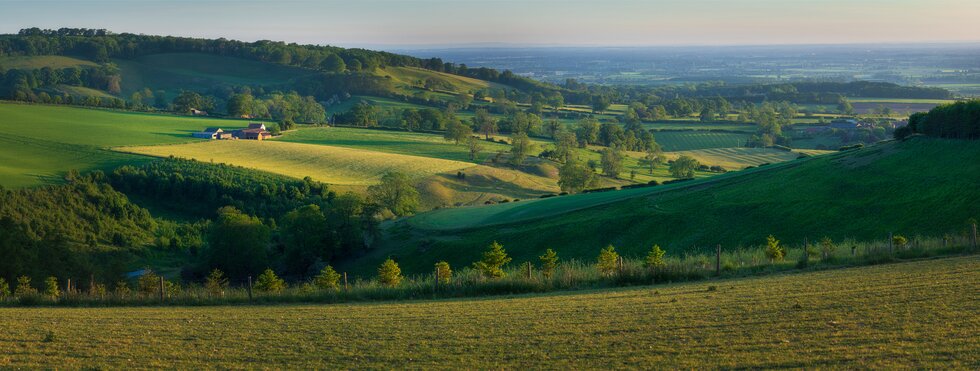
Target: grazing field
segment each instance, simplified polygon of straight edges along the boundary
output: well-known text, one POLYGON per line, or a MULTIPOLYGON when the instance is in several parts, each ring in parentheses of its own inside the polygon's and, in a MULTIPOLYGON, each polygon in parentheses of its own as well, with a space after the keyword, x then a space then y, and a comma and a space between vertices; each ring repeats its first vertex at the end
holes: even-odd
POLYGON ((123 93, 127 93, 148 87, 170 91, 175 95, 177 90, 197 90, 204 91, 219 86, 231 86, 280 85, 314 73, 304 69, 231 57, 220 56, 201 53, 162 53, 143 56, 132 59, 117 59, 113 61, 121 68, 123 93))
POLYGON ((57 69, 72 67, 96 67, 99 65, 94 62, 66 56, 47 55, 45 56, 0 56, 0 67, 7 69, 40 69, 46 67, 57 69))
POLYGON ((643 128, 649 130, 663 130, 667 131, 676 130, 715 130, 738 131, 754 134, 758 131, 758 126, 753 124, 727 123, 707 123, 688 121, 662 121, 658 122, 646 123, 642 124, 643 128))
POLYGON ((387 67, 376 72, 382 76, 390 76, 393 82, 404 89, 413 90, 421 86, 420 82, 423 82, 430 78, 438 79, 451 85, 454 91, 471 93, 480 90, 489 88, 510 89, 508 86, 468 77, 456 75, 413 67, 387 67))
POLYGON ((716 148, 727 148, 740 147, 745 145, 751 135, 747 133, 743 134, 737 133, 720 132, 698 131, 659 131, 654 133, 657 143, 661 145, 663 150, 669 152, 716 148))
MULTIPOLYGON (((727 249, 762 244, 770 233, 788 243, 801 244, 804 238, 816 239, 826 235, 836 241, 881 239, 889 234, 940 236, 946 233, 961 233, 967 219, 980 217, 980 196, 975 185, 980 183, 980 167, 972 165, 980 155, 980 142, 917 138, 904 142, 892 142, 855 150, 801 159, 670 185, 611 192, 558 197, 499 205, 440 210, 420 214, 402 221, 409 228, 393 228, 391 236, 379 247, 378 255, 397 256, 415 266, 429 266, 449 255, 451 265, 468 265, 477 259, 489 243, 495 240, 503 244, 516 263, 535 260, 550 246, 568 259, 594 260, 599 248, 612 243, 625 256, 640 257, 656 243, 672 254, 702 250, 720 243, 727 249), (422 241, 428 241, 425 254, 413 253, 422 241)), ((350 270, 367 270, 381 263, 374 258, 352 261, 350 270)))
MULTIPOLYGON (((457 145, 444 139, 442 135, 422 133, 337 127, 327 127, 323 128, 306 128, 288 132, 275 140, 279 141, 343 147, 361 149, 389 153, 427 157, 457 161, 470 161, 468 148, 463 144, 457 145)), ((503 150, 509 150, 509 145, 481 141, 483 148, 482 154, 478 160, 485 159, 491 154, 503 150)))
POLYGON ((359 186, 375 184, 387 170, 398 171, 417 179, 443 172, 452 172, 474 166, 470 163, 341 147, 272 141, 229 140, 225 141, 208 141, 176 145, 119 147, 115 149, 125 152, 160 157, 174 156, 208 162, 223 163, 252 168, 282 175, 298 178, 309 176, 316 180, 330 184, 359 186))
POLYGON ((697 150, 672 152, 667 155, 678 157, 684 155, 692 157, 699 161, 700 163, 712 166, 721 166, 727 170, 738 170, 750 166, 756 166, 767 163, 769 164, 792 160, 797 158, 799 154, 794 152, 765 148, 714 148, 697 150))
POLYGON ((0 309, 1 368, 129 368, 134 367, 213 368, 570 368, 784 368, 910 368, 975 369, 980 367, 979 306, 974 294, 980 282, 980 256, 966 256, 865 267, 660 286, 482 299, 336 305, 304 305, 201 307, 97 308, 44 308, 0 309))
POLYGON ((0 103, 0 128, 6 133, 0 141, 0 159, 4 160, 0 168, 0 185, 7 187, 21 187, 55 182, 70 169, 82 171, 111 168, 130 161, 146 161, 144 157, 112 152, 107 148, 117 146, 181 143, 195 141, 189 134, 208 126, 241 127, 247 123, 242 121, 196 118, 162 115, 132 113, 58 106, 0 103))

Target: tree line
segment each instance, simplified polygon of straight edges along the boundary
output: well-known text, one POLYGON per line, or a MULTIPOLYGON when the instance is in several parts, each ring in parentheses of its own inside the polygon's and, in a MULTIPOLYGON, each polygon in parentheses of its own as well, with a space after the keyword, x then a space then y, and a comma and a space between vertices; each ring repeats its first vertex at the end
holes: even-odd
POLYGON ((913 134, 921 134, 934 137, 958 139, 968 139, 975 140, 980 139, 980 100, 970 100, 935 107, 926 113, 920 112, 910 116, 907 126, 895 130, 894 134, 896 138, 901 139, 913 134))

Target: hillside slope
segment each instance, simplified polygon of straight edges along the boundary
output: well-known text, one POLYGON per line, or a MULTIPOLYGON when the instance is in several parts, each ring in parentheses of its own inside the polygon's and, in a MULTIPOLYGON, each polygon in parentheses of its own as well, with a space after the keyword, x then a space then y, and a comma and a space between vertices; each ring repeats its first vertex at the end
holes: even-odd
POLYGON ((968 256, 878 266, 718 281, 571 293, 461 300, 331 305, 101 308, 0 308, 0 347, 16 350, 16 356, 0 357, 0 368, 122 368, 137 364, 144 367, 198 368, 203 363, 216 368, 279 368, 286 364, 312 368, 416 368, 645 369, 653 366, 671 369, 792 368, 902 369, 907 368, 976 369, 980 363, 976 299, 970 295, 980 284, 980 257, 968 256), (40 341, 49 330, 55 336, 53 344, 40 341))
POLYGON ((397 257, 409 271, 427 271, 435 261, 446 259, 455 265, 468 265, 478 259, 483 249, 494 240, 502 242, 517 263, 536 259, 546 248, 553 248, 564 258, 593 259, 600 248, 611 243, 628 256, 642 256, 654 243, 663 246, 672 254, 722 244, 725 249, 761 244, 770 233, 787 243, 800 244, 805 236, 813 240, 827 235, 837 241, 844 239, 881 239, 891 232, 907 235, 939 235, 961 231, 967 219, 980 217, 980 162, 980 142, 917 138, 904 142, 890 142, 859 150, 793 161, 686 183, 624 191, 561 197, 501 205, 442 210, 422 214, 390 226, 386 243, 371 255, 348 264, 349 269, 368 271, 387 256, 397 257))

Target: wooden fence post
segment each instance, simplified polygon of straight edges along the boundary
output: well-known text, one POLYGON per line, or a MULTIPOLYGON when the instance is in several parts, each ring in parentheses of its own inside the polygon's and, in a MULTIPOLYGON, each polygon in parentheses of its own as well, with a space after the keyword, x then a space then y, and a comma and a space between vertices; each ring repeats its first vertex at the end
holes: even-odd
POLYGON ((434 271, 434 277, 435 279, 434 284, 434 288, 438 289, 440 276, 440 273, 438 268, 437 267, 434 271))
POLYGON ((619 256, 617 260, 617 263, 619 274, 622 275, 624 268, 623 257, 621 256, 619 256))
POLYGON ((894 254, 894 246, 893 233, 890 232, 888 236, 888 240, 889 252, 890 254, 894 254))
POLYGON ((159 278, 160 294, 160 300, 162 303, 165 299, 165 284, 164 279, 161 275, 159 278))
POLYGON ((71 278, 67 278, 66 281, 66 289, 64 293, 65 296, 67 296, 71 294, 72 290, 72 285, 71 278))
POLYGON ((530 261, 529 260, 526 264, 526 275, 528 280, 530 280, 532 276, 532 266, 530 261))
POLYGON ((803 259, 804 263, 808 263, 809 261, 809 244, 808 237, 804 237, 803 254, 803 259))
POLYGON ((252 288, 252 277, 250 276, 248 276, 247 285, 247 292, 249 300, 250 301, 252 301, 253 297, 252 288))
POLYGON ((343 275, 344 285, 345 291, 349 290, 347 272, 344 272, 343 275))
POLYGON ((716 275, 720 275, 720 268, 721 248, 721 244, 716 245, 716 275))

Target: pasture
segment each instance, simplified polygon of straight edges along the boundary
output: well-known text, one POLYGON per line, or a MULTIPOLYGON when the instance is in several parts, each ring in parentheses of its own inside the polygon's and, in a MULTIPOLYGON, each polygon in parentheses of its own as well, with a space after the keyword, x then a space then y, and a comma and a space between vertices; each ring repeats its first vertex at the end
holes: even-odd
POLYGON ((133 59, 116 59, 112 61, 121 68, 123 93, 129 93, 147 87, 165 90, 175 96, 178 89, 206 91, 217 86, 262 85, 281 85, 311 74, 313 72, 299 68, 238 58, 198 53, 164 53, 141 56, 133 59))
POLYGON ((146 161, 144 157, 112 152, 107 148, 119 146, 181 143, 195 141, 189 134, 209 126, 238 127, 245 126, 245 121, 198 118, 55 106, 6 103, 0 103, 0 127, 6 134, 0 141, 0 159, 4 160, 0 168, 0 185, 7 187, 22 187, 56 182, 70 169, 84 171, 99 169, 107 170, 130 161, 146 161))
MULTIPOLYGON (((274 139, 278 141, 333 146, 360 149, 388 153, 418 156, 457 161, 470 162, 468 149, 464 143, 457 145, 450 141, 444 140, 443 136, 438 134, 419 133, 384 130, 376 130, 340 127, 324 127, 322 128, 305 128, 284 133, 281 137, 274 139)), ((483 148, 479 160, 484 160, 493 153, 503 150, 509 150, 509 146, 504 144, 481 141, 483 148)))
POLYGON ((799 153, 766 148, 714 148, 712 149, 704 149, 685 151, 680 151, 668 153, 668 156, 674 158, 686 155, 691 157, 697 160, 701 163, 713 166, 717 165, 729 170, 739 170, 748 166, 756 166, 766 163, 770 164, 793 160, 799 156, 799 153))
POLYGON ((97 63, 86 60, 65 56, 48 55, 43 56, 0 56, 0 67, 7 69, 40 69, 46 67, 57 69, 72 67, 98 67, 97 63))
POLYGON ((205 141, 176 145, 154 146, 135 146, 119 147, 115 150, 131 153, 159 157, 173 156, 203 161, 241 166, 297 178, 309 176, 315 180, 336 185, 361 186, 375 184, 386 171, 399 171, 417 180, 438 173, 453 172, 475 166, 471 163, 342 147, 273 141, 226 140, 222 141, 205 141))
POLYGON ((87 308, 0 308, 1 368, 127 368, 138 367, 197 368, 203 366, 218 368, 560 368, 824 368, 977 368, 980 364, 977 314, 980 308, 970 293, 980 284, 980 256, 966 256, 855 268, 644 287, 490 298, 332 305, 300 305, 201 307, 87 308))
MULTIPOLYGON (((788 243, 800 244, 805 237, 813 241, 825 235, 836 241, 880 239, 892 232, 908 236, 937 236, 962 233, 966 220, 979 217, 980 201, 971 196, 980 180, 980 168, 966 165, 980 156, 980 145, 974 142, 918 138, 904 142, 892 142, 855 150, 795 160, 680 183, 619 191, 565 196, 499 205, 439 210, 423 213, 405 220, 409 233, 392 235, 379 250, 380 255, 397 256, 418 266, 429 265, 451 253, 450 264, 471 264, 494 239, 504 245, 516 262, 535 260, 548 247, 560 249, 566 258, 593 259, 599 248, 613 243, 625 256, 640 257, 655 243, 672 253, 695 252, 720 243, 727 249, 759 245, 771 234, 788 243), (428 241, 427 250, 440 253, 427 256, 410 253, 423 241, 428 241)), ((364 269, 377 266, 380 261, 359 260, 364 269)))
POLYGON ((661 145, 662 149, 667 152, 682 151, 715 148, 724 148, 741 147, 745 145, 751 135, 746 133, 713 132, 709 131, 658 131, 654 133, 657 143, 661 145))

